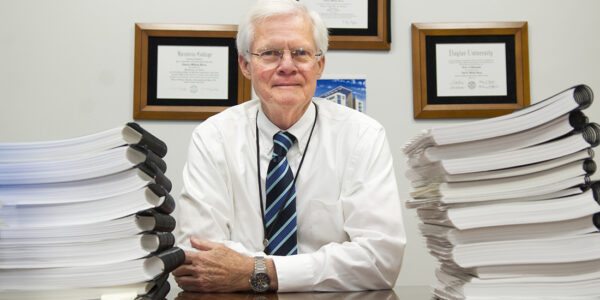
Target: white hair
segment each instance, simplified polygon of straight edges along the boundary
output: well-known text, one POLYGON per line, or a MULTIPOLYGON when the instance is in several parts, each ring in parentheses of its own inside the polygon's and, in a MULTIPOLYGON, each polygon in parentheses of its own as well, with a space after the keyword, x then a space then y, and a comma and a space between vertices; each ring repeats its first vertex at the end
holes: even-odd
POLYGON ((270 17, 282 15, 297 15, 304 16, 311 21, 313 36, 317 48, 325 54, 328 47, 328 33, 327 28, 319 15, 314 11, 309 10, 306 6, 295 0, 258 0, 243 17, 238 27, 236 43, 238 51, 248 62, 250 58, 248 52, 254 38, 255 24, 270 17))

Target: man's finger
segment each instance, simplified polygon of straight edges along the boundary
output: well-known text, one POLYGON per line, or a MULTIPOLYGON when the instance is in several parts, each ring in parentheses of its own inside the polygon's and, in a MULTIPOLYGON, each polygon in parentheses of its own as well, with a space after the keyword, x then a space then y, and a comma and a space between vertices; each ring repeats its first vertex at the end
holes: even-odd
POLYGON ((191 236, 190 240, 191 246, 199 250, 206 251, 211 250, 221 244, 214 242, 207 240, 202 240, 191 236))
POLYGON ((184 265, 194 264, 193 263, 193 257, 199 253, 197 252, 195 252, 185 251, 185 256, 184 265))
POLYGON ((176 277, 175 280, 179 287, 185 291, 202 291, 196 284, 196 280, 189 277, 176 277))
POLYGON ((181 266, 180 266, 171 272, 172 275, 176 277, 187 276, 193 276, 195 275, 194 271, 191 266, 187 265, 183 265, 181 266))

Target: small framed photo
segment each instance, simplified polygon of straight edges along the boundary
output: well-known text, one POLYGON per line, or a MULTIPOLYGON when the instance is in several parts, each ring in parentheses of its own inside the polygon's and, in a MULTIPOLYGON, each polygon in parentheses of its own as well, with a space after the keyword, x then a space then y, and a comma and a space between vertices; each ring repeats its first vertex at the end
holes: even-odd
POLYGON ((329 30, 330 35, 329 44, 329 49, 381 50, 389 50, 391 43, 390 6, 391 0, 337 0, 333 1, 329 0, 298 0, 305 4, 309 8, 319 13, 329 30))
POLYGON ((491 117, 509 113, 529 105, 530 101, 529 88, 529 67, 527 22, 496 22, 492 23, 413 23, 411 28, 412 32, 413 96, 414 118, 468 118, 491 117))
POLYGON ((366 80, 367 82, 366 75, 324 75, 319 79, 317 81, 317 85, 314 97, 323 98, 327 100, 356 110, 360 112, 366 113, 367 106, 366 89, 367 91, 366 80))
POLYGON ((251 99, 251 85, 239 69, 237 61, 238 57, 235 42, 237 31, 237 25, 196 25, 136 23, 135 28, 134 102, 133 119, 166 119, 203 120, 229 107, 251 99))

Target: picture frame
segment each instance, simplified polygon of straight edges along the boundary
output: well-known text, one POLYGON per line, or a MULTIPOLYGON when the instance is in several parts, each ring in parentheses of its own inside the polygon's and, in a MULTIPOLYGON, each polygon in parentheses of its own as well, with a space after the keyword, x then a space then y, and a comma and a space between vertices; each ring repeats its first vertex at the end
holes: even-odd
POLYGON ((472 118, 493 117, 513 112, 530 104, 529 81, 528 32, 527 22, 480 22, 476 23, 415 23, 411 24, 413 79, 413 98, 414 118, 472 118))
POLYGON ((336 50, 390 50, 391 46, 391 29, 390 8, 391 0, 364 0, 360 1, 348 0, 329 1, 325 0, 299 0, 313 10, 319 13, 329 30, 329 49, 336 50))
POLYGON ((363 74, 324 74, 317 80, 317 84, 314 97, 318 98, 322 98, 328 101, 336 103, 353 109, 366 114, 367 104, 367 75, 363 74))
POLYGON ((133 119, 203 120, 229 107, 251 99, 251 82, 243 76, 238 66, 238 58, 235 43, 237 25, 159 24, 151 23, 135 23, 134 82, 133 119))

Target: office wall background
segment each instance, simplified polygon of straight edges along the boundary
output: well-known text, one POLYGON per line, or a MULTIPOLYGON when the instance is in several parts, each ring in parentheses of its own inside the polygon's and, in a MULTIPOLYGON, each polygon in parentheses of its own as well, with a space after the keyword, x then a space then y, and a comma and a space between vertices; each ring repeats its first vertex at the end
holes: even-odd
MULTIPOLYGON (((170 1, 148 0, 123 1, 119 0, 66 0, 56 1, 34 0, 0 0, 0 142, 59 139, 84 135, 122 125, 132 119, 134 39, 134 22, 164 23, 236 24, 251 2, 246 0, 178 0, 170 1)), ((530 86, 532 104, 574 84, 586 83, 600 95, 600 19, 597 15, 600 10, 600 2, 595 0, 564 1, 560 0, 457 0, 453 1, 437 0, 405 1, 391 0, 392 49, 388 51, 330 51, 327 55, 325 74, 359 74, 367 76, 367 113, 385 126, 394 156, 399 189, 403 200, 408 198, 408 183, 403 176, 405 168, 400 146, 422 129, 450 124, 464 120, 414 120, 412 110, 412 76, 410 34, 410 24, 414 22, 458 22, 529 21, 530 86)), ((181 173, 185 160, 190 134, 199 121, 157 121, 139 120, 140 124, 167 142, 169 146, 167 174, 174 183, 173 195, 178 196, 181 186, 181 173)), ((398 285, 425 285, 432 282, 435 263, 428 253, 416 229, 416 217, 414 211, 405 211, 403 216, 408 236, 408 244, 398 285)), ((594 120, 600 123, 600 102, 585 111, 594 120)))

